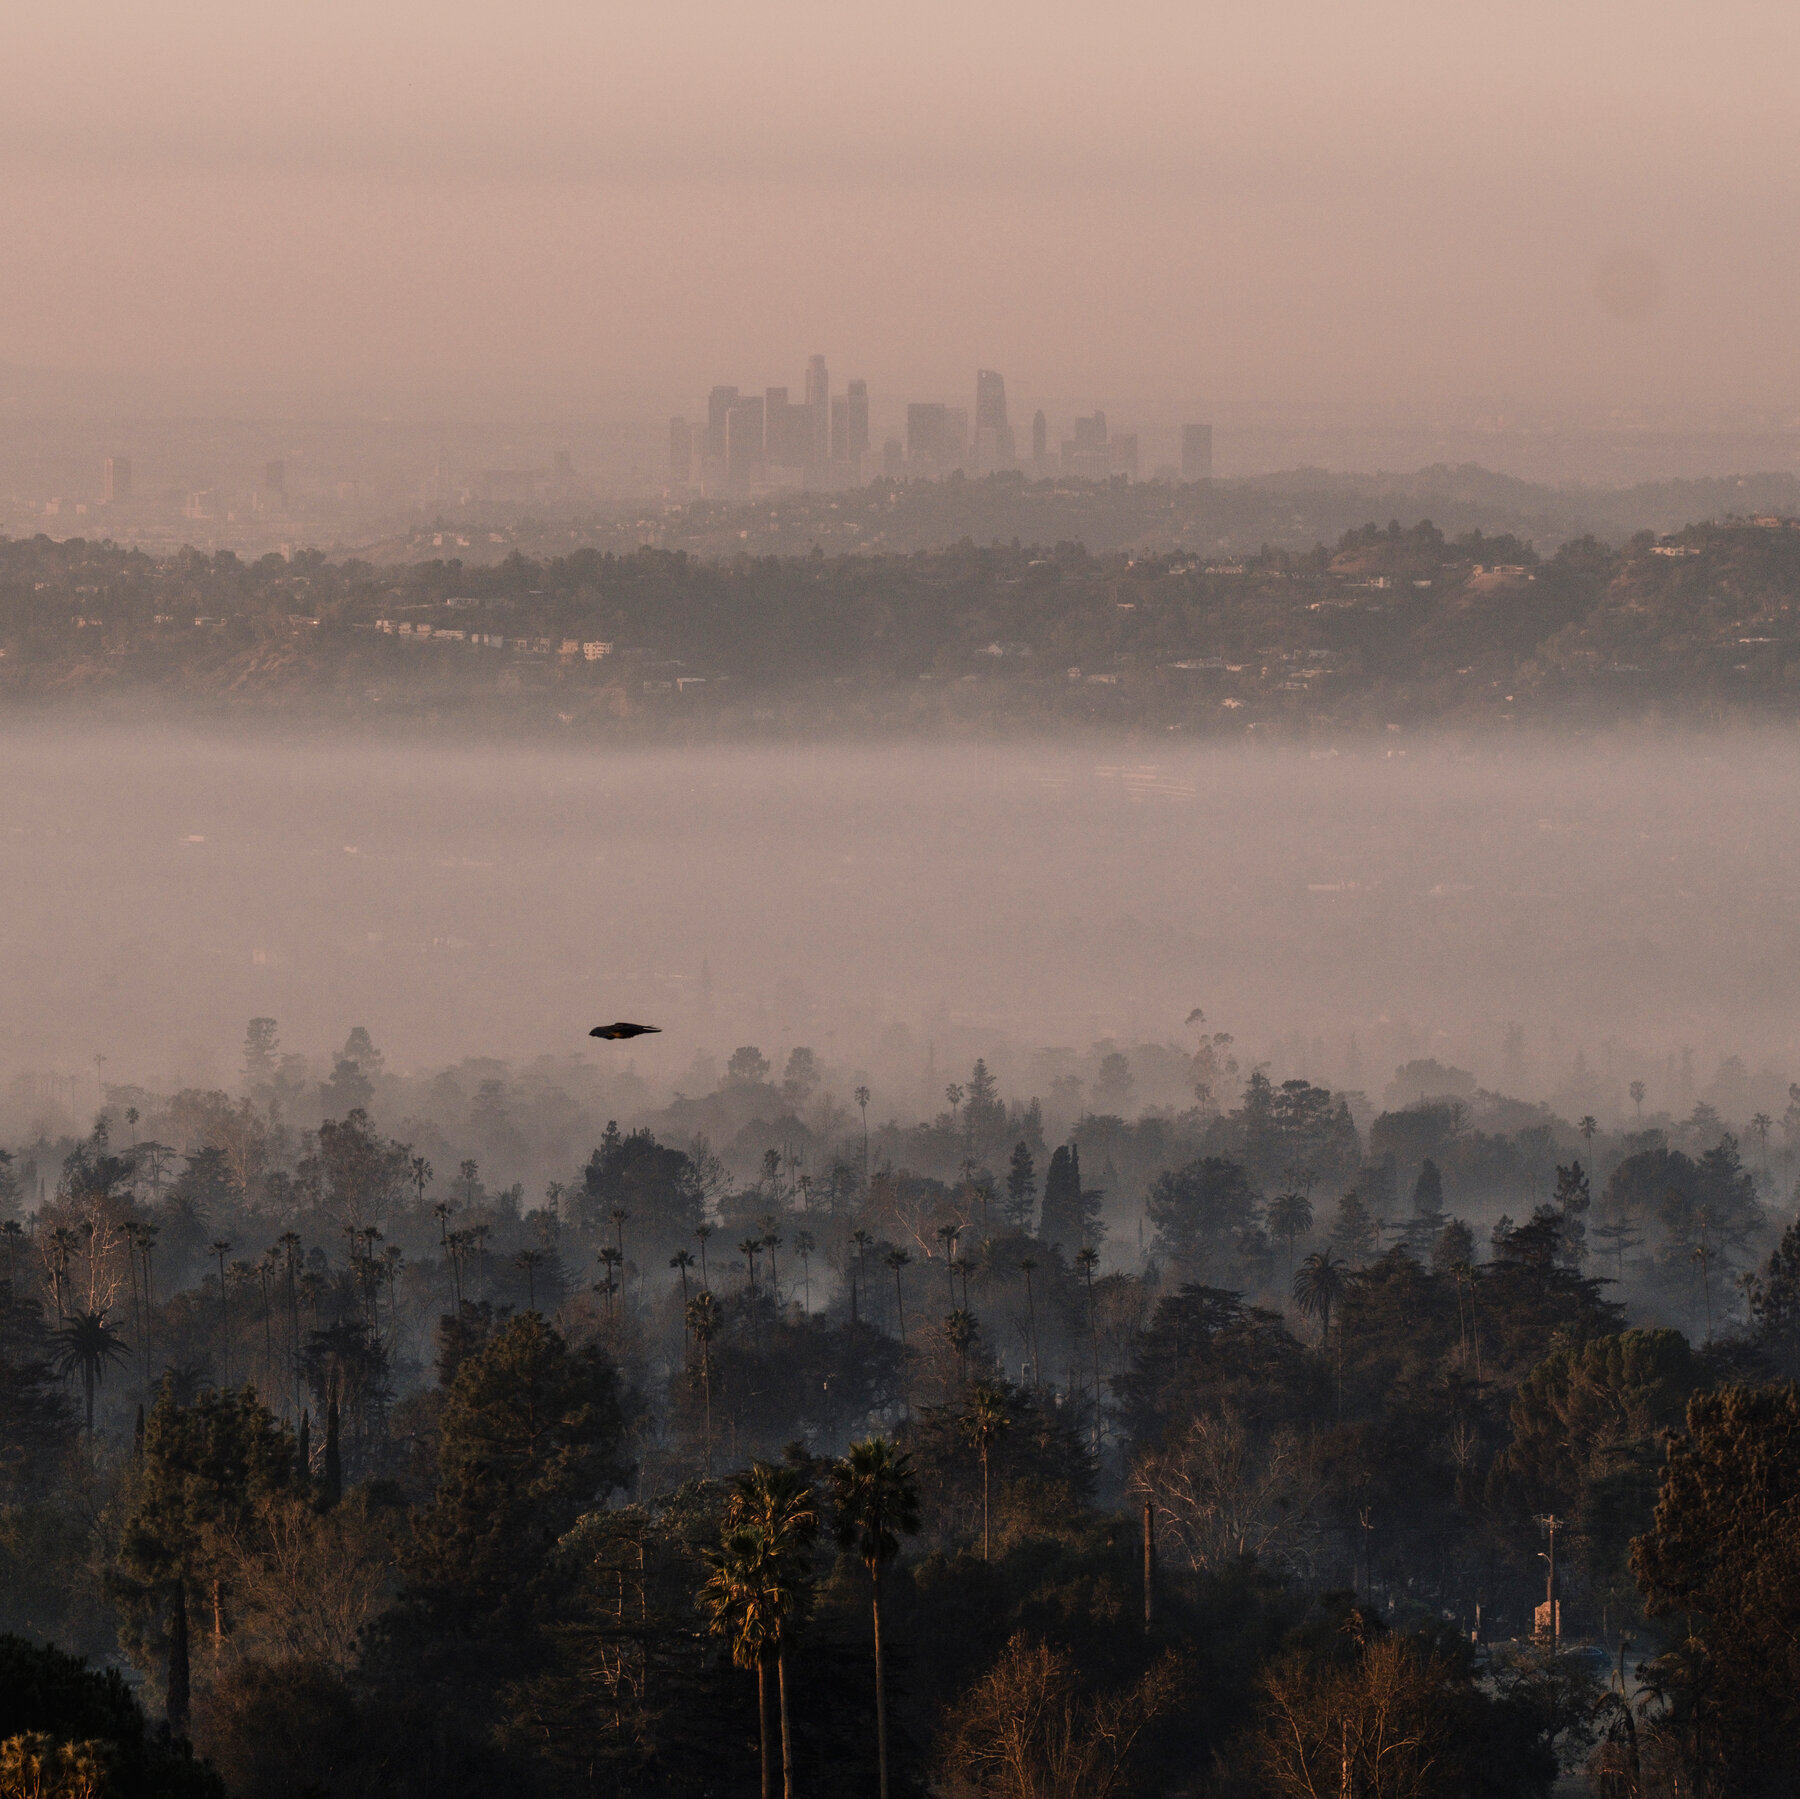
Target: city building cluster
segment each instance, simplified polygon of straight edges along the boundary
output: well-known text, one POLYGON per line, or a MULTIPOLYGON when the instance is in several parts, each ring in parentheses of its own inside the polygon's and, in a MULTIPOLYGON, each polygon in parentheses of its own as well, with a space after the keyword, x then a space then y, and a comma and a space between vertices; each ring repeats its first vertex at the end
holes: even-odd
MULTIPOLYGON (((957 470, 978 477, 1017 469, 1038 480, 1058 474, 1093 480, 1140 476, 1138 434, 1111 430, 1104 410, 1073 420, 1072 434, 1052 452, 1047 416, 1040 407, 1031 420, 1029 448, 1021 449, 1009 416, 1004 375, 986 368, 976 372, 973 409, 941 402, 911 402, 905 408, 904 435, 888 435, 877 448, 871 437, 868 383, 858 378, 834 394, 825 356, 815 353, 809 360, 800 400, 785 386, 768 388, 760 395, 724 384, 711 388, 704 420, 677 417, 670 420, 668 473, 671 485, 704 494, 741 494, 760 489, 857 486, 878 478, 944 478, 957 470)), ((1156 472, 1186 481, 1211 479, 1212 426, 1199 422, 1182 426, 1180 467, 1156 472)))

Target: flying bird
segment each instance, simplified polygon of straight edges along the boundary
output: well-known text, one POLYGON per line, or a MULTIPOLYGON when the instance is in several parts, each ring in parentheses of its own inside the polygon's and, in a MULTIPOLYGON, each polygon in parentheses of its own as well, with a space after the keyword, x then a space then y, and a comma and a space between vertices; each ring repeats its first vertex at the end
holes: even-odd
POLYGON ((619 1021, 611 1024, 594 1027, 589 1034, 593 1037, 611 1041, 624 1040, 647 1034, 660 1034, 661 1027, 619 1021))

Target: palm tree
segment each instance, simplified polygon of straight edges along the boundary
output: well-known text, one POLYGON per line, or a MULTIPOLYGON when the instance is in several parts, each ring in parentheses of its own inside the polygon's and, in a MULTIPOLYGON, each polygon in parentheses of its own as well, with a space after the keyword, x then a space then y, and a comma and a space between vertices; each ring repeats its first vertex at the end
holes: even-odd
POLYGON ((612 1295, 621 1290, 622 1284, 618 1273, 622 1260, 621 1252, 612 1245, 602 1245, 596 1258, 605 1266, 607 1272, 604 1288, 608 1302, 608 1316, 612 1314, 612 1295))
POLYGON ((705 1414, 706 1476, 711 1479, 712 1455, 712 1423, 710 1377, 710 1345, 721 1325, 723 1316, 721 1308, 709 1291, 703 1289, 685 1306, 685 1319, 688 1331, 701 1348, 702 1374, 705 1399, 705 1414))
POLYGON ((730 1639, 733 1664, 756 1673, 759 1734, 761 1799, 772 1799, 766 1696, 767 1664, 780 1630, 773 1602, 773 1551, 765 1532, 747 1528, 726 1532, 718 1549, 702 1551, 710 1573, 698 1597, 708 1614, 712 1633, 730 1639))
POLYGON ((753 1299, 756 1294, 756 1258, 763 1248, 763 1240, 759 1237, 747 1237, 738 1244, 738 1252, 744 1256, 748 1273, 749 1290, 753 1299))
POLYGON ((58 1373, 66 1375, 79 1372, 84 1387, 87 1430, 91 1436, 94 1425, 95 1395, 97 1385, 103 1382, 106 1364, 126 1358, 127 1350, 123 1335, 101 1312, 77 1310, 71 1313, 52 1338, 56 1348, 55 1365, 58 1373))
POLYGON ((1591 1115, 1585 1115, 1578 1121, 1577 1129, 1588 1149, 1591 1164, 1591 1143, 1599 1128, 1596 1119, 1591 1115))
POLYGON ((860 1085, 855 1089, 853 1097, 860 1110, 862 1117, 863 1149, 863 1172, 866 1181, 868 1175, 869 1155, 869 1141, 867 1121, 867 1110, 872 1096, 869 1088, 865 1085, 860 1085))
POLYGON ((888 1799, 887 1733, 880 1621, 880 1570, 899 1554, 899 1535, 916 1535, 921 1523, 918 1487, 910 1457, 885 1438, 874 1437, 851 1444, 848 1454, 833 1465, 832 1480, 836 1535, 841 1547, 856 1551, 870 1573, 875 1663, 879 1799, 888 1799))
POLYGON ((514 1258, 514 1265, 526 1274, 528 1283, 528 1309, 535 1313, 535 1271, 546 1260, 543 1251, 527 1248, 519 1252, 514 1258))
POLYGON ((976 1339, 978 1327, 974 1315, 967 1308, 957 1308, 948 1314, 945 1321, 946 1333, 959 1358, 959 1376, 965 1387, 968 1379, 968 1354, 976 1339))
POLYGON ((859 1281, 866 1296, 866 1249, 875 1241, 867 1230, 859 1228, 850 1234, 850 1240, 856 1251, 856 1263, 851 1269, 851 1317, 853 1324, 857 1318, 857 1306, 859 1281))
POLYGON ((1629 1084, 1628 1091, 1636 1109, 1637 1117, 1641 1123, 1642 1104, 1647 1094, 1647 1084, 1641 1080, 1635 1080, 1629 1084))
POLYGON ((910 1254, 903 1249, 894 1248, 889 1250, 885 1259, 888 1266, 893 1270, 896 1288, 899 1335, 903 1353, 906 1347, 903 1292, 901 1272, 911 1261, 910 1254))
POLYGON ((802 1263, 805 1310, 810 1314, 810 1255, 816 1246, 815 1240, 810 1231, 800 1230, 795 1234, 794 1247, 802 1263))
POLYGON ((688 1272, 695 1264, 695 1258, 691 1252, 682 1247, 676 1251, 669 1261, 670 1268, 677 1271, 681 1282, 684 1313, 689 1297, 688 1272))
POLYGON ((1287 1246, 1289 1279, 1292 1279, 1294 1246, 1300 1236, 1307 1234, 1313 1224, 1313 1209, 1309 1198, 1303 1192, 1289 1191, 1278 1195, 1269 1203, 1267 1219, 1270 1232, 1287 1246))
POLYGON ((951 1308, 955 1309, 955 1261, 957 1241, 962 1228, 950 1222, 938 1227, 935 1234, 944 1245, 945 1249, 951 1308))
POLYGON ((709 1280, 706 1265, 706 1244, 716 1227, 708 1223, 703 1222, 695 1228, 693 1234, 700 1245, 700 1261, 702 1289, 709 1288, 709 1280))
POLYGON ((979 1453, 982 1470, 983 1524, 983 1562, 990 1560, 990 1449, 1012 1422, 1005 1410, 1005 1396, 1002 1390, 979 1384, 972 1391, 962 1419, 965 1434, 979 1453))
POLYGON ((1304 1259, 1292 1282, 1293 1297, 1303 1315, 1321 1321, 1321 1347, 1328 1342, 1331 1311, 1345 1293, 1347 1263, 1328 1248, 1311 1254, 1304 1259))
POLYGON ((1767 1113, 1759 1112, 1750 1120, 1750 1129, 1759 1141, 1763 1171, 1768 1174, 1768 1139, 1774 1121, 1767 1113))
POLYGON ((767 1252, 773 1301, 779 1311, 781 1304, 778 1273, 775 1251, 782 1246, 783 1241, 773 1228, 774 1220, 770 1218, 764 1220, 764 1234, 761 1240, 761 1246, 767 1252))
MULTIPOLYGON (((1302 1262, 1292 1281, 1293 1295, 1302 1315, 1321 1320, 1321 1350, 1328 1348, 1330 1318, 1333 1307, 1342 1301, 1347 1287, 1346 1273, 1347 1263, 1328 1248, 1310 1254, 1302 1262)), ((1338 1381, 1338 1406, 1341 1414, 1342 1392, 1342 1327, 1340 1323, 1340 1339, 1338 1381)))
POLYGON ((784 1799, 793 1799, 792 1754, 785 1651, 810 1602, 812 1587, 811 1552, 819 1534, 820 1516, 810 1483, 795 1468, 758 1461, 734 1479, 723 1518, 726 1537, 743 1530, 755 1533, 762 1542, 761 1570, 770 1587, 766 1602, 775 1619, 774 1649, 777 1668, 784 1799))

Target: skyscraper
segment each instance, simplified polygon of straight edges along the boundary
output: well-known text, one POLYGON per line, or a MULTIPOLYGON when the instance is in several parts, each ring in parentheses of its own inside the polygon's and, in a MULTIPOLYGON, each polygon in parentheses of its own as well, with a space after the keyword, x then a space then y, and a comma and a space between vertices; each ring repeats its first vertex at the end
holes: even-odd
POLYGON ((1181 478, 1189 482, 1207 480, 1212 478, 1213 446, 1212 424, 1185 424, 1182 429, 1181 478))
POLYGON ((726 422, 729 411, 739 400, 739 389, 734 386, 714 386, 709 397, 705 456, 722 463, 726 455, 726 422))
POLYGON ((978 473, 1011 466, 1015 459, 1014 438, 1008 421, 1004 377, 996 371, 978 369, 976 381, 976 402, 974 422, 978 473), (993 432, 991 440, 983 434, 993 432))
POLYGON ((128 503, 132 496, 132 466, 129 458, 122 456, 112 456, 105 459, 103 474, 103 504, 116 505, 128 503))
POLYGON ((1047 418, 1041 407, 1034 414, 1032 425, 1032 452, 1035 472, 1041 477, 1048 472, 1048 439, 1047 418))
POLYGON ((765 463, 769 469, 804 470, 809 464, 812 453, 812 429, 809 407, 790 404, 787 387, 772 387, 766 390, 763 426, 765 463))
POLYGON ((810 466, 823 470, 830 458, 830 386, 826 360, 822 354, 814 354, 809 359, 806 381, 806 405, 810 414, 810 466))
POLYGON ((1098 409, 1093 415, 1074 419, 1073 439, 1062 444, 1060 459, 1062 474, 1103 481, 1110 478, 1113 466, 1106 415, 1098 409))
POLYGON ((736 400, 728 409, 725 416, 724 455, 727 484, 734 488, 745 488, 761 480, 763 472, 764 432, 764 401, 760 398, 743 397, 736 400))
POLYGON ((907 408, 906 460, 910 468, 917 472, 937 472, 946 468, 951 460, 951 432, 950 409, 941 403, 910 403, 907 408))

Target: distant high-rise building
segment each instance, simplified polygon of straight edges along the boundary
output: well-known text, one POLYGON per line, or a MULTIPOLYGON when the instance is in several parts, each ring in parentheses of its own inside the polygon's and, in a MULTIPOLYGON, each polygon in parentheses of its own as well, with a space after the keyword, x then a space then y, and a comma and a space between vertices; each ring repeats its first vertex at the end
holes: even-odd
POLYGON ((1208 424, 1185 424, 1182 429, 1181 478, 1187 482, 1209 480, 1212 476, 1213 452, 1213 427, 1208 424))
POLYGON ((807 460, 812 467, 823 470, 830 458, 830 385, 826 359, 822 354, 814 354, 809 359, 805 388, 810 438, 810 454, 807 460))
POLYGON ((725 421, 724 457, 727 483, 734 488, 744 488, 761 480, 764 470, 764 403, 762 399, 745 397, 737 400, 727 411, 725 421))
POLYGON ((803 470, 809 466, 813 452, 813 435, 810 406, 791 404, 786 387, 766 389, 764 421, 764 461, 769 469, 803 470))
POLYGON ((272 495, 285 495, 285 461, 278 459, 265 462, 262 473, 262 486, 264 491, 272 495))
POLYGON ((947 466, 960 465, 967 454, 970 440, 969 410, 963 407, 946 407, 945 414, 948 443, 947 466))
POLYGON ((121 505, 129 502, 132 496, 132 466, 129 458, 122 456, 112 456, 105 459, 103 473, 103 502, 108 505, 121 505))
POLYGON ((1111 469, 1113 473, 1122 473, 1132 480, 1137 479, 1139 471, 1139 441, 1137 433, 1114 433, 1110 439, 1111 469))
POLYGON ((918 472, 937 472, 947 469, 952 459, 950 409, 942 403, 910 403, 907 408, 906 458, 909 467, 918 472))
POLYGON ((739 401, 739 389, 734 386, 715 386, 709 395, 705 455, 716 461, 723 462, 726 455, 726 422, 729 411, 739 401))
POLYGON ((854 380, 848 383, 844 394, 833 399, 831 415, 831 458, 833 462, 844 465, 855 475, 860 475, 861 461, 869 446, 868 398, 866 381, 854 380))
POLYGON ((1035 470, 1040 476, 1047 472, 1048 454, 1048 431, 1046 414, 1039 408, 1034 415, 1032 425, 1032 451, 1035 470))
POLYGON ((977 470, 984 473, 1011 465, 1015 459, 1014 437, 1008 420, 1004 378, 997 371, 979 370, 977 374, 974 427, 977 470), (991 443, 983 434, 992 431, 991 443))
POLYGON ((977 372, 976 389, 975 428, 1001 430, 1008 424, 1004 377, 999 372, 984 369, 977 372))
POLYGON ((1060 459, 1062 472, 1066 475, 1089 479, 1104 480, 1110 478, 1113 469, 1111 448, 1105 412, 1097 410, 1093 415, 1075 419, 1073 439, 1062 444, 1060 459))
POLYGON ((671 418, 669 426, 669 478, 674 485, 687 485, 692 478, 694 428, 684 418, 671 418))

